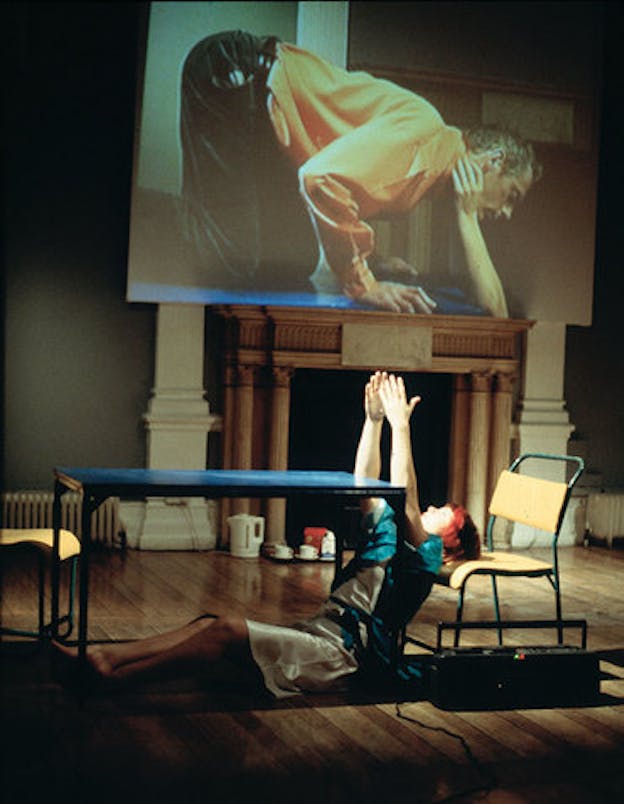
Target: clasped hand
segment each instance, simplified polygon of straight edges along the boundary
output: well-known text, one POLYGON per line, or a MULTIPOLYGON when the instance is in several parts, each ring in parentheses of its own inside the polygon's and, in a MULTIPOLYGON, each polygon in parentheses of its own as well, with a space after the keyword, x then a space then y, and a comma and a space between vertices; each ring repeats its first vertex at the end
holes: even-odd
POLYGON ((482 168, 468 157, 461 157, 457 163, 452 173, 453 186, 455 191, 455 199, 458 210, 462 211, 469 215, 478 215, 478 210, 479 200, 484 186, 482 168))

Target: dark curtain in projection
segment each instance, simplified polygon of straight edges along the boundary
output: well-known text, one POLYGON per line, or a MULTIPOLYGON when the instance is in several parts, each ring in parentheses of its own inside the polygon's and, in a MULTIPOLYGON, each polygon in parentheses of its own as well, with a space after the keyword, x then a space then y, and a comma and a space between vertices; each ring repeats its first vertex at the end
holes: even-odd
POLYGON ((601 35, 600 5, 578 4, 562 18, 553 3, 355 3, 350 6, 348 71, 335 66, 312 50, 296 44, 297 3, 151 3, 132 212, 128 291, 129 300, 270 304, 389 310, 410 313, 508 316, 589 324, 591 317, 597 151, 596 102, 601 35), (503 43, 513 31, 515 59, 503 43))

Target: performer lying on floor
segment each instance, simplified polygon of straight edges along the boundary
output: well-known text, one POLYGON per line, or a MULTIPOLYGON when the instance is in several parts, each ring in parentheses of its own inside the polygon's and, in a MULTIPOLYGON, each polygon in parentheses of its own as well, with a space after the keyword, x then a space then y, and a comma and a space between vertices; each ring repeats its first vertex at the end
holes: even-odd
MULTIPOLYGON (((332 592, 316 616, 288 627, 261 623, 235 615, 202 617, 177 630, 133 642, 89 646, 87 653, 89 664, 98 677, 119 681, 195 673, 226 660, 250 670, 276 698, 304 692, 344 690, 356 674, 389 668, 394 634, 409 621, 427 598, 443 559, 443 545, 448 544, 447 555, 479 556, 479 535, 464 508, 450 504, 438 508, 431 506, 421 514, 417 480, 411 449, 410 416, 421 397, 407 399, 403 379, 377 371, 366 384, 364 398, 365 417, 356 455, 354 474, 361 477, 378 478, 381 466, 380 445, 384 413, 391 427, 390 482, 406 487, 405 536, 402 552, 396 561, 396 527, 393 510, 385 500, 374 498, 362 500, 362 527, 354 558, 340 570, 332 586, 332 592)), ((77 649, 57 644, 57 648, 67 656, 76 657, 77 649)))

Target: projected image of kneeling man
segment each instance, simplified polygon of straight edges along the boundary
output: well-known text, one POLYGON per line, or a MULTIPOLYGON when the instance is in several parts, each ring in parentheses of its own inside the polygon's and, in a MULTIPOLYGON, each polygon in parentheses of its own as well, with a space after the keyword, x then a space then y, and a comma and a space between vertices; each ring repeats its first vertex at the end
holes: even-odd
POLYGON ((343 296, 357 306, 403 313, 465 313, 508 317, 507 298, 481 229, 483 219, 508 219, 542 173, 531 145, 504 131, 488 127, 462 131, 448 124, 425 98, 371 74, 340 69, 310 52, 270 37, 259 37, 240 31, 212 35, 196 44, 184 62, 181 92, 181 129, 185 236, 191 258, 205 270, 207 286, 238 290, 302 289, 317 295, 319 305, 330 296, 343 296), (421 272, 400 255, 378 255, 371 220, 409 214, 424 198, 450 192, 454 200, 454 224, 463 252, 465 296, 450 309, 421 272), (307 243, 314 242, 313 257, 306 257, 307 243))
MULTIPOLYGON (((392 634, 409 622, 428 596, 444 558, 478 558, 481 544, 475 526, 464 508, 451 504, 420 510, 417 476, 412 455, 410 419, 420 397, 407 398, 402 378, 378 372, 369 378, 364 391, 364 419, 355 459, 355 475, 378 479, 380 472, 380 445, 383 422, 387 418, 391 431, 390 481, 406 488, 406 534, 397 554, 397 531, 393 509, 384 499, 363 499, 360 535, 353 559, 338 572, 329 597, 314 617, 285 628, 232 615, 200 617, 176 631, 128 643, 92 646, 86 651, 90 667, 98 678, 125 683, 141 679, 207 674, 209 669, 222 670, 229 679, 233 665, 250 672, 250 679, 278 698, 306 692, 343 691, 356 679, 390 681, 392 634)), ((77 649, 57 644, 57 648, 73 661, 77 656, 77 649)))

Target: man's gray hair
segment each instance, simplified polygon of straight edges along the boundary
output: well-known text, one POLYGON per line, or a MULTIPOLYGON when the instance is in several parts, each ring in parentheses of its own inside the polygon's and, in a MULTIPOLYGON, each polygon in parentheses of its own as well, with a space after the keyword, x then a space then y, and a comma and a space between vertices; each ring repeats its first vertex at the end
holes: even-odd
POLYGON ((508 130, 493 126, 484 126, 465 130, 464 135, 466 144, 469 150, 475 153, 480 153, 500 147, 504 152, 503 174, 516 176, 523 173, 530 167, 534 182, 540 178, 543 172, 542 165, 538 162, 532 145, 508 130))

